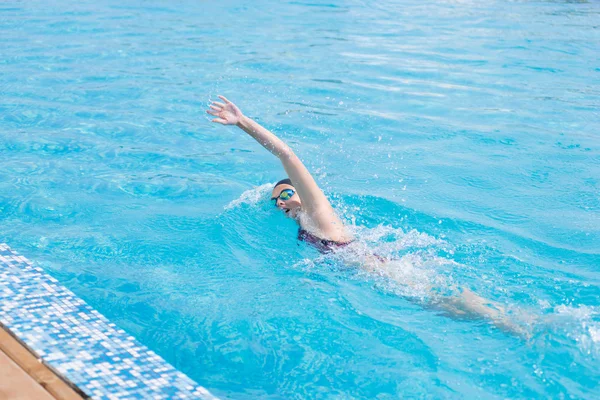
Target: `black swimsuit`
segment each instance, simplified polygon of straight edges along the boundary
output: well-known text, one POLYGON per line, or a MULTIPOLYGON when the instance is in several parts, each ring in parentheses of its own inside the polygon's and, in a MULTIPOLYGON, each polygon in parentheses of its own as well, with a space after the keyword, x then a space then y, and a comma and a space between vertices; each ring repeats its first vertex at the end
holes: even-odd
MULTIPOLYGON (((312 245, 319 251, 322 253, 329 253, 333 251, 344 247, 354 242, 354 240, 347 242, 337 242, 332 240, 328 240, 319 238, 314 235, 303 229, 298 230, 298 240, 303 241, 312 245)), ((384 263, 389 260, 384 257, 373 253, 371 255, 381 262, 384 263)))
POLYGON ((328 240, 319 238, 314 235, 303 229, 298 230, 298 240, 303 241, 312 245, 318 250, 323 253, 327 253, 332 251, 346 246, 353 242, 337 242, 332 240, 328 240))

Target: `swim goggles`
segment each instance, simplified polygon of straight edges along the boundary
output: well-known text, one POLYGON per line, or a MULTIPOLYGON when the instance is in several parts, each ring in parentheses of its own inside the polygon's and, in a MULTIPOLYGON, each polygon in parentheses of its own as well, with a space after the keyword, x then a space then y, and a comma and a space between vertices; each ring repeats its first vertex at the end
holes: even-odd
POLYGON ((275 205, 277 204, 277 200, 280 199, 281 199, 284 201, 286 201, 290 199, 295 193, 295 191, 291 189, 285 189, 280 192, 279 196, 271 198, 271 200, 275 201, 275 205))

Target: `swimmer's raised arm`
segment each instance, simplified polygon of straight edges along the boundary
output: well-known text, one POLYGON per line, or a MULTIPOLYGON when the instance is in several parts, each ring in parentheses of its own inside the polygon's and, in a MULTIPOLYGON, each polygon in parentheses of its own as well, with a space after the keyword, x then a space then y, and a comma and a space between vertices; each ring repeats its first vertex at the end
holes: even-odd
POLYGON ((297 191, 302 203, 302 208, 327 238, 332 240, 341 241, 348 240, 348 235, 345 231, 342 222, 336 214, 327 198, 318 186, 314 179, 305 166, 288 145, 268 130, 253 120, 245 116, 238 107, 223 96, 218 96, 224 103, 213 101, 207 113, 217 117, 212 122, 228 125, 236 125, 247 133, 273 154, 278 157, 297 191))

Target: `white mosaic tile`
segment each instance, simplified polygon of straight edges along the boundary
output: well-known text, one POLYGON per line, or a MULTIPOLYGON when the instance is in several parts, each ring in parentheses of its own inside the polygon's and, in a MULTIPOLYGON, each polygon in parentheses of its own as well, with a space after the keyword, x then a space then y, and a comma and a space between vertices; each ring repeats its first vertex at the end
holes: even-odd
POLYGON ((15 334, 49 364, 94 399, 216 399, 207 390, 173 367, 93 309, 41 269, 13 251, 5 244, 0 244, 0 322, 15 334))

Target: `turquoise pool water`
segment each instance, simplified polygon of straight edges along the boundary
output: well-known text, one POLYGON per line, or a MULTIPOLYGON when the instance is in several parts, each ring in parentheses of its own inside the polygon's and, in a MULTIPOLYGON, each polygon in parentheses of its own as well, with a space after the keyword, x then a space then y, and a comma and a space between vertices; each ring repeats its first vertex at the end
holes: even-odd
POLYGON ((600 6, 599 2, 525 1, 309 1, 257 2, 130 1, 3 2, 0 6, 0 240, 39 263, 71 290, 216 395, 238 399, 271 398, 594 398, 600 395, 600 296, 600 6), (218 94, 224 94, 294 147, 364 244, 399 260, 389 267, 396 281, 351 268, 296 241, 296 224, 274 211, 267 200, 270 183, 284 177, 277 160, 240 131, 210 124, 203 109, 218 94), (407 279, 444 290, 460 284, 504 305, 513 312, 533 315, 529 340, 506 334, 485 321, 452 319, 422 305, 427 294, 401 283, 407 279))

